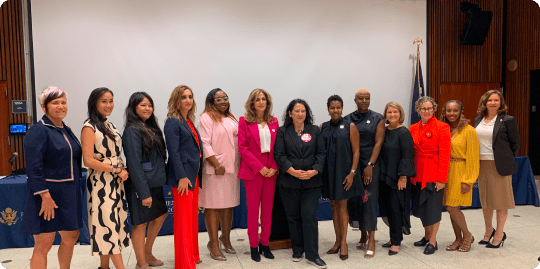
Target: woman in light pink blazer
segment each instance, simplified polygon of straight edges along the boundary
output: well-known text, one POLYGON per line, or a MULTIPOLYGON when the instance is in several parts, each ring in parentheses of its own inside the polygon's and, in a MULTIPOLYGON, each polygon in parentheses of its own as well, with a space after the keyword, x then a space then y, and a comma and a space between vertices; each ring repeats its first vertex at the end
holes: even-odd
POLYGON ((230 111, 229 99, 225 92, 217 88, 208 93, 205 104, 205 109, 199 120, 199 131, 203 146, 203 156, 205 160, 203 165, 202 186, 199 196, 199 206, 204 208, 205 221, 210 240, 207 246, 213 259, 222 261, 226 260, 220 249, 224 249, 227 254, 237 254, 230 242, 230 233, 232 224, 233 208, 240 204, 240 182, 237 176, 240 158, 238 151, 238 120, 230 111), (218 240, 218 232, 220 221, 222 233, 218 240))
POLYGON ((255 89, 251 93, 245 105, 246 111, 244 117, 240 117, 239 121, 238 142, 239 152, 241 156, 240 169, 238 175, 243 181, 246 191, 246 196, 248 212, 248 234, 251 251, 251 258, 258 263, 261 259, 260 254, 269 259, 275 259, 269 248, 269 240, 271 228, 272 211, 276 181, 277 165, 274 160, 274 144, 276 137, 276 133, 279 126, 278 121, 272 114, 272 105, 271 96, 265 91, 261 89, 255 89), (259 221, 259 208, 261 208, 261 227, 260 242, 258 233, 259 221))

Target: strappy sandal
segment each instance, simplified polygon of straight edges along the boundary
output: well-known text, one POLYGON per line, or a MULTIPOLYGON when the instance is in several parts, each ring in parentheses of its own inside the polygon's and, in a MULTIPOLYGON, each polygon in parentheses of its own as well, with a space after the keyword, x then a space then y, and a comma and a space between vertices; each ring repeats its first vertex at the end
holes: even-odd
POLYGON ((446 251, 455 251, 459 249, 462 244, 463 240, 458 240, 456 239, 452 244, 446 247, 446 251))
POLYGON ((163 261, 158 259, 154 260, 149 260, 154 256, 151 254, 146 254, 145 257, 145 259, 149 266, 155 267, 156 266, 163 266, 164 264, 164 262, 163 261))
POLYGON ((370 250, 367 250, 366 255, 365 253, 364 258, 369 259, 373 258, 374 256, 374 251, 370 250))
POLYGON ((366 241, 362 242, 362 237, 359 242, 356 245, 356 249, 359 250, 366 250, 367 248, 367 240, 368 242, 367 238, 366 241))
POLYGON ((464 239, 461 244, 457 250, 460 252, 469 252, 471 247, 471 245, 474 241, 474 236, 472 236, 470 240, 464 239))

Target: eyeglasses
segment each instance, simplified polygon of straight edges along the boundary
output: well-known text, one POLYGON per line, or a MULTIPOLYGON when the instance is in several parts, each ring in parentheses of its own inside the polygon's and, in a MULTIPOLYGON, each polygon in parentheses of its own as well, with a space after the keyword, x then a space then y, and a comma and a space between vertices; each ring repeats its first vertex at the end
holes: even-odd
POLYGON ((433 111, 433 107, 428 107, 430 108, 420 108, 420 111, 425 112, 433 111))
POLYGON ((221 98, 216 98, 214 99, 216 103, 218 103, 223 102, 221 101, 227 102, 229 101, 229 97, 225 97, 221 98))

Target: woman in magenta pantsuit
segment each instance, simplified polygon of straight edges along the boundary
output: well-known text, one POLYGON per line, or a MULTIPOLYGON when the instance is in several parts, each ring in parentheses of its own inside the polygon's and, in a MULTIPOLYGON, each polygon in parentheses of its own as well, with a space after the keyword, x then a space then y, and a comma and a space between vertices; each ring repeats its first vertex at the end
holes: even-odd
POLYGON ((263 253, 264 257, 271 259, 275 258, 268 247, 271 228, 271 223, 274 194, 276 183, 276 179, 277 165, 274 160, 274 144, 276 137, 276 132, 279 126, 278 121, 272 114, 272 105, 271 96, 265 91, 261 89, 255 89, 251 93, 245 105, 246 111, 244 117, 240 117, 239 121, 238 142, 239 152, 241 156, 241 160, 238 178, 242 179, 246 190, 246 196, 248 212, 248 234, 251 251, 251 258, 257 262, 261 262, 260 253, 263 253), (259 208, 261 209, 260 213, 261 227, 260 242, 258 233, 259 221, 259 208))

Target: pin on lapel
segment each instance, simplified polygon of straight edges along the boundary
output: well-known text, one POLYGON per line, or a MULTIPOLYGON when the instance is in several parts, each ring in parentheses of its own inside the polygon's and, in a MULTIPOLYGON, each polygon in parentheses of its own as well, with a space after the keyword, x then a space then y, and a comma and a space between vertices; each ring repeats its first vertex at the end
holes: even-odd
POLYGON ((367 120, 367 124, 371 123, 370 122, 370 120, 367 120))
POLYGON ((501 118, 500 121, 501 122, 504 120, 501 118))
POLYGON ((343 129, 344 129, 344 125, 340 125, 340 128, 343 129))
POLYGON ((275 132, 275 129, 272 129, 272 132, 275 132))

